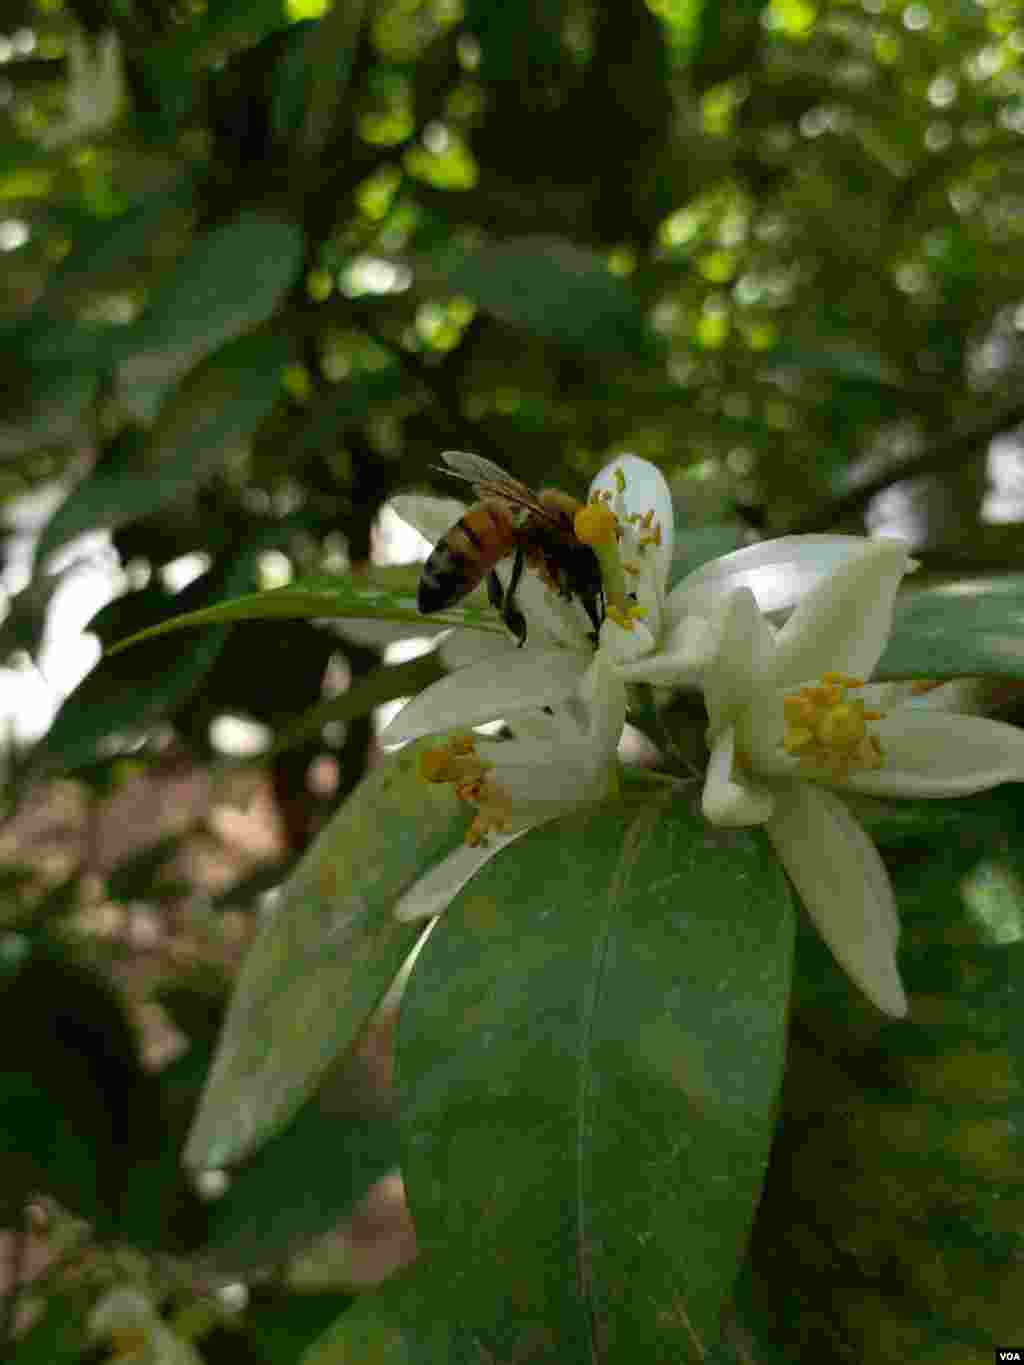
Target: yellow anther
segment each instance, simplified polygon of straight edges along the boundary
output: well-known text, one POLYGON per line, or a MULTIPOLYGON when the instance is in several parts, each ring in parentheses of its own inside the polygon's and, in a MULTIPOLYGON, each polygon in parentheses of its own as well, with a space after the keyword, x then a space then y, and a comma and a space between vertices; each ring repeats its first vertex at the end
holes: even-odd
POLYGON ((653 521, 654 513, 654 509, 650 507, 643 515, 641 519, 641 523, 644 529, 650 529, 653 521))
POLYGON ((623 561, 622 566, 625 572, 635 576, 640 574, 641 570, 639 566, 631 562, 623 561))
POLYGON ((864 680, 848 676, 840 672, 832 671, 828 671, 822 674, 822 681, 826 684, 837 684, 849 690, 857 690, 865 685, 864 680))
POLYGON ((661 523, 655 523, 653 529, 645 532, 639 537, 639 543, 641 548, 651 544, 658 546, 662 544, 661 523))
POLYGON ((809 699, 799 695, 785 697, 783 705, 785 720, 792 725, 802 725, 807 726, 813 722, 815 714, 815 707, 809 699))
POLYGON ((613 545, 618 537, 619 529, 618 519, 605 502, 597 503, 593 502, 587 504, 578 511, 574 519, 574 529, 576 536, 580 541, 593 547, 613 545))
POLYGON ((424 752, 420 757, 419 765, 420 775, 425 781, 432 783, 444 782, 448 780, 447 774, 450 759, 450 755, 446 749, 432 749, 424 752))
POLYGON ((911 690, 914 695, 923 695, 943 685, 942 680, 920 680, 911 684, 911 690))
POLYGON ((465 783, 482 777, 490 768, 484 764, 476 753, 472 737, 463 735, 455 738, 446 746, 427 750, 420 756, 419 771, 423 780, 432 783, 465 783))

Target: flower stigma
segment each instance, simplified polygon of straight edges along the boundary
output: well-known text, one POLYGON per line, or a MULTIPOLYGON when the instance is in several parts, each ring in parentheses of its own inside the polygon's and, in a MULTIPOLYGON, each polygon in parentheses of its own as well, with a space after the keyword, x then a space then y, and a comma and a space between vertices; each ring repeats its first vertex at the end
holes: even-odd
POLYGON ((819 684, 801 687, 797 692, 787 695, 783 701, 785 724, 782 747, 804 767, 821 771, 834 779, 844 779, 851 770, 876 770, 884 765, 884 754, 878 737, 868 732, 868 722, 882 718, 883 712, 866 709, 863 699, 849 699, 847 693, 863 687, 865 681, 834 672, 825 672, 819 684))
POLYGON ((508 827, 512 817, 512 800, 508 793, 497 783, 487 777, 495 765, 483 762, 477 753, 473 736, 468 733, 452 736, 447 745, 425 751, 420 757, 420 775, 426 782, 453 784, 458 799, 477 808, 477 812, 465 835, 465 843, 472 847, 486 843, 489 833, 500 833, 508 827))

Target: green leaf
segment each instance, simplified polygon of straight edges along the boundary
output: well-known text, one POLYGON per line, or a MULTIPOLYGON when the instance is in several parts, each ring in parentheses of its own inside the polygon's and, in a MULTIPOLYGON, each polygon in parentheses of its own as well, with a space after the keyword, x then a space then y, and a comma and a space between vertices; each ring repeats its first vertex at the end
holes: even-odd
POLYGON ((422 627, 429 625, 469 628, 505 635, 505 631, 492 608, 464 605, 427 615, 418 612, 414 595, 404 590, 394 591, 353 576, 323 574, 298 579, 286 586, 220 603, 213 607, 175 617, 120 640, 110 652, 115 654, 143 640, 183 628, 219 624, 235 621, 283 618, 347 618, 405 622, 422 627))
POLYGON ((383 667, 352 683, 344 693, 312 708, 282 732, 267 754, 258 755, 258 760, 262 762, 319 734, 327 724, 346 723, 384 703, 401 697, 414 695, 444 675, 444 669, 435 651, 400 664, 383 667))
POLYGON ((185 210, 191 205, 193 194, 192 176, 186 171, 166 189, 151 192, 142 197, 124 212, 113 218, 87 220, 74 227, 72 249, 49 276, 45 293, 36 308, 48 310, 71 289, 100 287, 111 274, 121 274, 137 264, 164 223, 169 210, 185 210))
POLYGON ((849 996, 810 933, 797 947, 805 1005, 795 1012, 785 1105, 754 1240, 753 1259, 762 1304, 770 1307, 776 1339, 800 1360, 841 1356, 873 1363, 907 1359, 969 1365, 996 1359, 995 1349, 1021 1342, 1020 1228, 1024 1225, 1024 1041, 1018 992, 1024 960, 1024 917, 1018 904, 1015 922, 995 922, 977 898, 978 868, 999 860, 1020 878, 1022 787, 1009 786, 962 801, 931 803, 957 811, 947 832, 890 834, 884 850, 903 924, 901 966, 911 1003, 908 1020, 883 1024, 848 1006, 849 996))
POLYGON ((676 541, 669 576, 670 588, 704 564, 742 547, 745 542, 745 532, 742 526, 721 523, 678 531, 679 521, 677 517, 676 541))
POLYGON ((545 339, 598 355, 633 359, 649 357, 652 349, 638 300, 624 283, 611 274, 598 254, 556 237, 537 235, 489 245, 444 271, 451 290, 468 296, 493 316, 545 339))
POLYGON ((247 1308, 240 1328, 259 1353, 259 1359, 275 1365, 296 1365, 303 1353, 353 1302, 354 1295, 335 1292, 274 1294, 268 1298, 262 1298, 257 1295, 247 1308))
POLYGON ((266 321, 300 271, 305 249, 301 229, 293 223, 248 212, 197 239, 185 257, 165 276, 145 315, 132 328, 128 343, 133 353, 120 364, 119 384, 124 402, 142 419, 151 420, 174 382, 199 360, 231 338, 266 321))
POLYGON ((765 1171, 783 1059, 793 925, 786 880, 762 832, 712 830, 687 800, 676 797, 616 804, 536 830, 492 859, 450 906, 417 961, 402 1004, 397 1051, 404 1177, 423 1255, 445 1259, 452 1304, 499 1358, 557 1362, 701 1361, 738 1267, 765 1171))
POLYGON ((13 1358, 13 1365, 80 1365, 90 1344, 87 1329, 87 1318, 81 1296, 51 1292, 45 1297, 42 1314, 29 1329, 19 1336, 13 1358))
POLYGON ((420 745, 411 745, 386 758, 355 790, 299 864, 243 965, 209 1083, 185 1154, 189 1165, 219 1167, 238 1160, 283 1126, 318 1083, 334 1060, 351 1045, 414 946, 423 928, 395 921, 392 906, 417 877, 458 844, 466 824, 463 809, 449 789, 423 782, 418 772, 420 745))
POLYGON ((303 1356, 300 1365, 345 1365, 357 1361, 385 1365, 486 1365, 494 1359, 477 1350, 457 1351, 456 1330, 443 1313, 444 1278, 440 1268, 422 1259, 394 1275, 372 1291, 363 1294, 303 1356))
POLYGON ((359 1053, 346 1056, 282 1131, 272 1136, 232 1179, 227 1193, 212 1206, 207 1239, 203 1248, 204 1261, 227 1273, 242 1274, 283 1262, 335 1228, 376 1181, 398 1166, 398 1128, 391 1116, 368 1099, 372 1084, 366 1059, 359 1053))
POLYGON ((68 959, 61 948, 38 938, 0 990, 0 1036, 6 1041, 0 1057, 0 1205, 17 1206, 31 1193, 50 1193, 78 1215, 96 1222, 117 1209, 127 1173, 151 1148, 160 1131, 153 1103, 155 1085, 142 1071, 132 1028, 117 994, 97 973, 68 959))
POLYGON ((892 632, 874 677, 883 680, 919 678, 934 679, 984 675, 1024 678, 1024 574, 959 581, 899 596, 892 632))
POLYGON ((45 527, 37 549, 37 563, 79 533, 99 527, 114 528, 147 516, 206 481, 220 467, 226 455, 249 436, 276 402, 280 372, 292 353, 288 341, 268 332, 260 332, 231 341, 191 371, 162 409, 147 440, 140 431, 126 428, 108 457, 72 490, 45 527))

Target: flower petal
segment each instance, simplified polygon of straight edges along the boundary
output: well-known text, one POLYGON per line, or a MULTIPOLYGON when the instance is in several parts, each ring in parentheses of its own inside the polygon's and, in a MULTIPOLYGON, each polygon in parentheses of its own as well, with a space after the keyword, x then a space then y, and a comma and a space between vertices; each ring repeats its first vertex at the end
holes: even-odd
POLYGON ((897 588, 910 563, 906 548, 900 541, 861 541, 862 552, 846 560, 825 579, 821 581, 802 599, 777 635, 772 674, 776 687, 790 687, 813 680, 830 670, 866 678, 874 671, 890 632, 897 588))
POLYGON ((711 753, 702 798, 702 812, 712 824, 729 827, 739 827, 765 823, 772 815, 775 804, 773 795, 752 783, 734 780, 735 730, 731 725, 718 738, 711 753))
POLYGON ((674 548, 674 517, 671 491, 661 471, 649 461, 632 454, 624 454, 607 464, 592 481, 589 492, 591 497, 597 492, 611 492, 614 499, 618 492, 616 472, 621 470, 626 486, 622 496, 625 514, 643 515, 653 510, 653 521, 661 526, 660 544, 647 547, 646 556, 651 556, 655 568, 653 573, 663 593, 674 548))
POLYGON ((467 667, 483 660, 514 653, 517 647, 511 635, 501 635, 472 629, 455 629, 440 645, 439 652, 442 662, 449 671, 467 667))
POLYGON ((466 504, 454 499, 407 494, 394 496, 387 504, 401 520, 405 522, 426 539, 432 548, 466 512, 466 504))
POLYGON ((683 578, 669 595, 668 606, 672 621, 677 621, 690 611, 708 616, 728 593, 740 587, 751 588, 762 612, 771 613, 792 609, 802 597, 849 559, 860 555, 867 543, 863 537, 832 535, 783 536, 745 547, 710 561, 683 578))
POLYGON ((602 624, 600 640, 600 653, 616 665, 627 665, 651 653, 656 641, 644 621, 637 620, 633 621, 630 628, 626 629, 610 617, 602 624))
POLYGON ((616 669, 600 653, 593 660, 582 680, 577 698, 570 700, 579 702, 583 709, 586 740, 597 761, 607 764, 616 754, 625 724, 628 707, 626 688, 616 669))
POLYGON ((695 686, 699 684, 713 656, 714 633, 707 619, 696 616, 687 616, 670 631, 657 652, 633 662, 618 665, 617 671, 620 677, 629 682, 644 682, 656 685, 695 686))
POLYGON ((781 860, 818 929, 841 967, 879 1009, 900 1018, 907 1013, 907 1003, 894 953, 898 926, 893 894, 885 868, 874 845, 837 796, 808 782, 794 782, 778 796, 775 812, 766 827, 781 860))
POLYGON ((741 587, 734 590, 720 603, 711 624, 713 635, 713 652, 704 674, 704 688, 709 717, 709 734, 714 738, 724 725, 734 722, 764 686, 764 679, 771 664, 774 648, 771 628, 762 615, 750 588, 741 587))
POLYGON ((877 770, 851 773, 843 785, 867 794, 928 798, 961 796, 983 791, 1007 781, 1024 781, 1024 729, 978 716, 964 716, 916 705, 903 705, 870 727, 881 741, 885 765, 877 770))
POLYGON ((381 734, 381 743, 393 745, 428 734, 472 726, 526 709, 554 704, 572 695, 589 663, 585 656, 567 651, 545 651, 524 649, 486 659, 443 678, 412 699, 394 718, 381 734))
POLYGON ((510 834, 491 835, 487 843, 472 847, 463 843, 415 882, 396 903, 393 913, 396 919, 406 922, 429 918, 441 914, 479 869, 506 846, 523 835, 527 831, 523 829, 510 834))

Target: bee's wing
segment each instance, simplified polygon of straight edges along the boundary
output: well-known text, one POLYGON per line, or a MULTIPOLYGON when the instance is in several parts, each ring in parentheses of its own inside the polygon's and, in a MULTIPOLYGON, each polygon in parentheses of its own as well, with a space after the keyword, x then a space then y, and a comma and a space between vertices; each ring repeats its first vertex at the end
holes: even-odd
POLYGON ((558 526, 557 520, 530 489, 499 466, 483 457, 465 452, 446 451, 441 454, 450 468, 445 472, 473 483, 482 497, 497 497, 528 510, 543 520, 558 526))
POLYGON ((449 467, 447 471, 474 483, 502 483, 514 486, 519 482, 495 463, 481 456, 462 451, 444 451, 441 456, 449 467))

